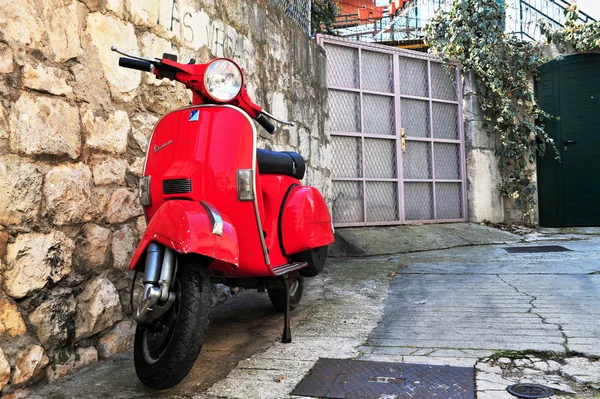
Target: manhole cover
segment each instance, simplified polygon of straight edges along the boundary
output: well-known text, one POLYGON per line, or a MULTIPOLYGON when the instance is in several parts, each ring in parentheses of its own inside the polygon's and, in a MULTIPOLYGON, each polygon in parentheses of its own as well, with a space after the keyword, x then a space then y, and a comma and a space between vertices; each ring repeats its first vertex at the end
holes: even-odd
POLYGON ((349 359, 326 359, 320 358, 305 378, 297 385, 292 394, 299 396, 342 399, 366 399, 399 398, 426 399, 434 398, 445 399, 474 399, 475 394, 474 385, 474 372, 472 367, 457 367, 364 361, 349 359))
POLYGON ((543 385, 535 384, 523 383, 509 386, 507 390, 509 393, 520 398, 540 398, 549 397, 554 394, 554 389, 548 387, 543 385))
POLYGON ((549 245, 546 246, 534 246, 512 247, 505 247, 504 249, 509 253, 535 253, 556 252, 567 252, 572 250, 561 246, 549 245))

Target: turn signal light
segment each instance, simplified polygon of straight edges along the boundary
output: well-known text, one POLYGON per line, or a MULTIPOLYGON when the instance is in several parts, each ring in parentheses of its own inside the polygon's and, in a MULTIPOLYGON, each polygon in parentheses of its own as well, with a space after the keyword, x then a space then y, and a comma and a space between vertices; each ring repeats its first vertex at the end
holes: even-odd
POLYGON ((140 202, 142 206, 150 206, 151 204, 150 189, 150 176, 144 176, 140 178, 139 185, 140 198, 140 202))
POLYGON ((239 201, 249 201, 254 200, 254 194, 253 169, 239 169, 237 172, 237 192, 239 201))

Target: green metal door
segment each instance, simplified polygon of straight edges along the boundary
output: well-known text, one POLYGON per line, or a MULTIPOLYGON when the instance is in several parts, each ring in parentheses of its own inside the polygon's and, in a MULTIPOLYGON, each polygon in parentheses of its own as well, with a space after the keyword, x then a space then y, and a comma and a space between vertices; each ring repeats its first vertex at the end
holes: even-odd
POLYGON ((536 84, 536 92, 541 108, 561 119, 546 124, 546 131, 554 139, 561 156, 561 162, 554 160, 554 151, 549 148, 544 157, 538 159, 538 178, 540 225, 550 227, 575 226, 600 226, 600 54, 578 54, 545 64, 539 69, 541 73, 540 79, 536 84))

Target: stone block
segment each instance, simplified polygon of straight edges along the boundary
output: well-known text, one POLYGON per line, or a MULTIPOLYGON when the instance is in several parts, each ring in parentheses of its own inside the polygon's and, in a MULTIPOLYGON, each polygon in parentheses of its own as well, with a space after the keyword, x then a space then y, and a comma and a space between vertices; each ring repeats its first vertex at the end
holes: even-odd
POLYGON ((105 359, 123 351, 127 350, 133 346, 136 324, 133 320, 126 320, 119 323, 107 334, 100 338, 96 347, 98 354, 101 359, 105 359))
POLYGON ((90 109, 82 110, 82 123, 86 138, 85 139, 86 146, 91 149, 116 154, 124 154, 127 147, 127 139, 130 128, 130 123, 129 118, 126 112, 119 110, 109 115, 108 120, 101 117, 96 117, 90 109))
POLYGON ((110 223, 120 223, 128 220, 134 217, 140 216, 143 212, 137 195, 124 188, 121 188, 114 191, 110 198, 108 205, 107 216, 107 221, 110 223))
POLYGON ((82 227, 76 242, 78 250, 74 253, 75 268, 80 273, 86 273, 97 267, 105 264, 109 259, 112 237, 112 233, 109 229, 92 223, 88 223, 82 227))
POLYGON ((7 358, 4 353, 2 349, 0 347, 0 391, 6 386, 10 379, 11 373, 11 368, 7 358))
POLYGON ((64 95, 71 94, 73 91, 66 81, 69 75, 65 72, 59 69, 40 64, 34 65, 26 64, 22 70, 22 80, 25 87, 36 90, 56 95, 64 95))
POLYGON ((105 5, 107 9, 111 11, 121 19, 125 19, 125 4, 124 0, 107 0, 105 5))
POLYGON ((13 58, 13 52, 11 48, 4 43, 0 43, 0 73, 12 73, 14 69, 13 58))
POLYGON ((136 248, 136 238, 132 228, 128 225, 124 225, 122 228, 114 232, 112 241, 113 265, 115 268, 123 270, 128 270, 129 263, 131 259, 132 255, 136 248))
POLYGON ((73 241, 60 231, 54 231, 48 234, 35 233, 23 234, 16 237, 15 242, 7 245, 7 262, 8 268, 5 272, 3 282, 6 293, 14 298, 22 298, 37 290, 44 288, 49 281, 58 282, 71 272, 71 262, 74 245, 73 241))
POLYGON ((83 6, 77 1, 73 0, 48 0, 44 2, 44 19, 46 26, 46 33, 48 37, 49 46, 54 54, 54 60, 57 62, 63 62, 81 55, 82 51, 80 36, 82 28, 80 21, 78 9, 83 6))
POLYGON ((91 159, 91 164, 93 179, 95 185, 122 184, 125 182, 125 176, 128 165, 126 159, 115 158, 107 156, 96 156, 91 159))
POLYGON ((22 384, 36 377, 48 364, 49 360, 45 353, 44 349, 38 345, 33 345, 27 350, 19 354, 15 361, 15 371, 13 375, 12 382, 13 384, 18 385, 22 384))
POLYGON ((127 2, 128 7, 131 14, 131 21, 136 25, 151 27, 155 26, 156 22, 159 18, 160 7, 160 3, 154 0, 138 0, 133 2, 127 2))
POLYGON ((95 220, 105 220, 107 207, 109 202, 112 191, 113 190, 106 186, 93 186, 91 190, 92 213, 95 220))
POLYGON ((72 328, 74 324, 75 308, 76 304, 74 298, 68 291, 54 296, 44 302, 33 310, 28 317, 29 322, 35 327, 35 332, 42 345, 47 349, 57 349, 63 346, 67 343, 69 336, 69 332, 72 328))
POLYGON ((77 303, 75 321, 75 337, 77 341, 91 336, 106 329, 122 319, 122 308, 117 290, 113 283, 106 277, 98 277, 89 283, 83 291, 76 298, 77 303))
POLYGON ((143 171, 145 162, 145 158, 143 157, 136 157, 133 162, 128 164, 128 172, 138 177, 140 177, 143 175, 143 171))
POLYGON ((24 46, 30 48, 39 48, 45 31, 45 28, 37 16, 35 2, 2 1, 2 12, 0 12, 0 30, 2 31, 3 39, 11 46, 24 46))
MULTIPOLYGON (((150 138, 153 132, 155 126, 159 119, 159 118, 152 114, 148 113, 143 113, 141 114, 137 114, 132 117, 133 126, 132 130, 133 136, 142 151, 146 152, 150 138)), ((154 81, 158 81, 155 78, 154 81)))
POLYGON ((6 254, 6 249, 10 235, 5 231, 0 231, 0 261, 5 258, 6 254))
POLYGON ((137 218, 136 223, 136 228, 139 237, 143 237, 144 234, 147 228, 147 224, 146 220, 144 216, 141 216, 137 218))
MULTIPOLYGON (((142 54, 145 54, 150 57, 159 57, 166 53, 177 55, 178 57, 182 57, 179 50, 174 47, 173 43, 150 32, 145 32, 142 36, 140 41, 142 54)), ((154 86, 176 86, 177 83, 164 79, 158 79, 154 76, 150 74, 142 74, 142 82, 154 86)), ((135 116, 134 119, 138 118, 143 119, 147 117, 153 118, 153 114, 143 113, 135 116)), ((183 58, 179 60, 182 62, 183 58)))
POLYGON ((81 148, 81 143, 79 113, 78 109, 64 100, 57 98, 34 95, 30 93, 23 93, 13 106, 10 118, 10 147, 12 151, 25 155, 66 155, 75 160, 80 156, 81 148))
POLYGON ((83 348, 81 347, 76 349, 76 352, 70 356, 66 362, 55 364, 48 369, 48 378, 51 383, 61 379, 70 374, 72 374, 79 370, 94 364, 98 362, 98 353, 94 347, 87 347, 83 348))
POLYGON ((22 335, 26 332, 26 327, 22 317, 15 303, 0 294, 0 336, 7 335, 14 337, 22 335))
POLYGON ((121 49, 135 53, 139 53, 134 27, 129 23, 120 20, 112 16, 98 13, 90 13, 87 18, 87 26, 86 33, 91 39, 92 43, 97 49, 99 58, 105 77, 108 82, 112 96, 123 101, 130 101, 136 94, 136 90, 141 82, 141 72, 119 67, 118 62, 119 55, 111 50, 111 46, 115 46, 121 49))
POLYGON ((46 201, 45 213, 51 217, 54 223, 58 225, 86 222, 91 220, 92 213, 91 208, 91 186, 92 174, 88 166, 81 163, 72 165, 68 164, 55 167, 50 170, 46 175, 43 190, 46 201))
POLYGON ((42 173, 37 165, 25 159, 12 155, 0 156, 0 224, 9 225, 16 225, 28 222, 36 222, 38 218, 39 210, 42 197, 42 189, 43 177, 42 173))

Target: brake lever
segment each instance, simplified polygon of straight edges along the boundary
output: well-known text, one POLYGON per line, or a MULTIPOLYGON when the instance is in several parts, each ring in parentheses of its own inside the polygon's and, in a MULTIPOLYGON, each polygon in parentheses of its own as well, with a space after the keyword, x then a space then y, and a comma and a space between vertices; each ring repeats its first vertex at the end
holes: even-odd
POLYGON ((295 124, 296 123, 292 122, 281 120, 275 117, 274 116, 263 109, 261 112, 266 116, 282 124, 290 126, 295 126, 295 124))
POLYGON ((156 63, 161 61, 162 60, 156 58, 154 59, 144 57, 129 53, 123 51, 118 49, 116 46, 111 46, 111 50, 125 56, 135 59, 152 63, 156 63))

